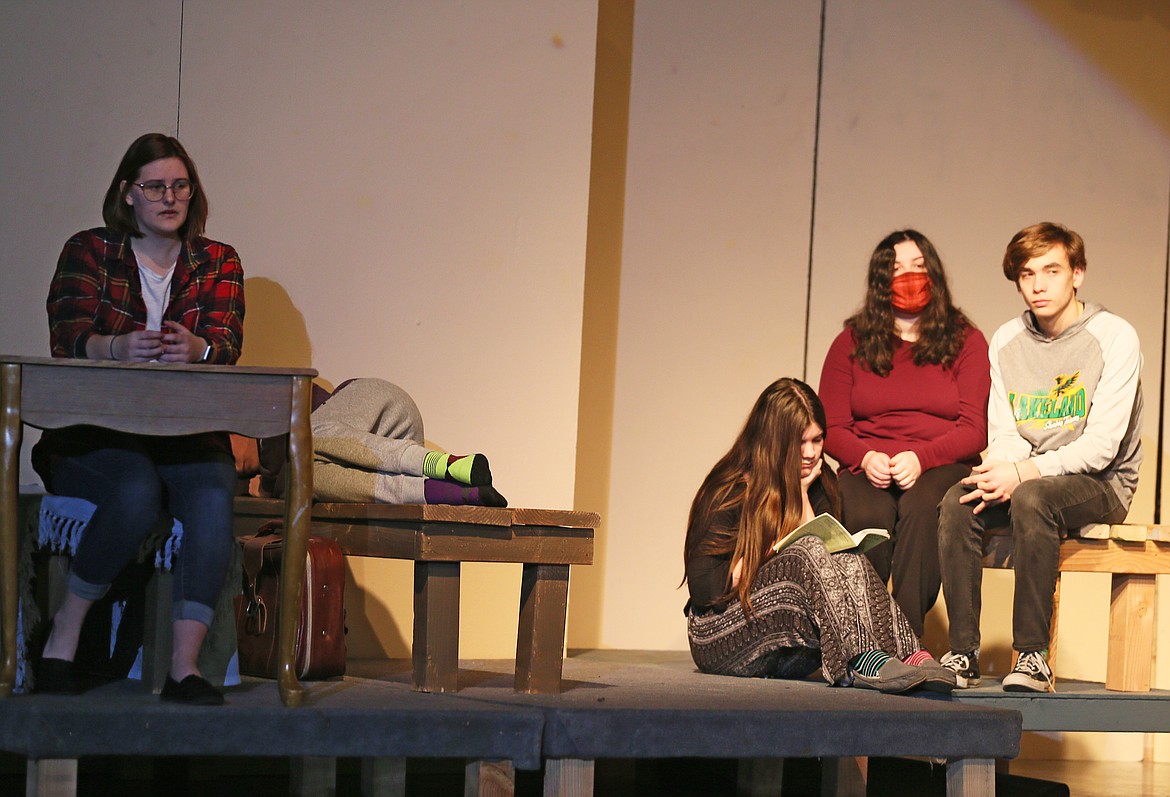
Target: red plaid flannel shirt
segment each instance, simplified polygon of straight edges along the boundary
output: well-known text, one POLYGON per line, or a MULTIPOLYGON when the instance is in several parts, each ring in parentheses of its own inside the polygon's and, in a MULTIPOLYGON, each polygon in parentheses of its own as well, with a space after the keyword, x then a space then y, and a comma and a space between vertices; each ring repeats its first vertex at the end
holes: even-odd
MULTIPOLYGON (((75 234, 64 246, 50 288, 47 304, 51 350, 53 357, 86 358, 86 341, 93 334, 122 334, 145 328, 146 314, 138 270, 129 235, 107 228, 98 228, 75 234)), ((211 344, 209 363, 234 364, 241 354, 245 305, 242 268, 236 251, 228 245, 202 238, 183 245, 172 280, 170 298, 162 319, 176 321, 211 344)))

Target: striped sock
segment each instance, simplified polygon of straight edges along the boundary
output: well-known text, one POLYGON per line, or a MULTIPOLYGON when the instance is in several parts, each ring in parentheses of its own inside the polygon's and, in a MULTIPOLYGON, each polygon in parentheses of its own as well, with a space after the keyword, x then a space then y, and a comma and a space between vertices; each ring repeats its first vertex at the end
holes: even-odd
POLYGON ((879 671, 892 657, 880 650, 872 650, 860 654, 852 659, 849 663, 850 668, 854 671, 866 677, 876 677, 879 671))
POLYGON ((926 649, 920 649, 904 659, 904 663, 914 666, 920 666, 925 663, 934 661, 932 656, 926 649))
POLYGON ((492 481, 488 460, 481 454, 459 456, 436 451, 429 451, 424 459, 423 476, 435 479, 450 479, 471 486, 483 486, 490 485, 492 481))

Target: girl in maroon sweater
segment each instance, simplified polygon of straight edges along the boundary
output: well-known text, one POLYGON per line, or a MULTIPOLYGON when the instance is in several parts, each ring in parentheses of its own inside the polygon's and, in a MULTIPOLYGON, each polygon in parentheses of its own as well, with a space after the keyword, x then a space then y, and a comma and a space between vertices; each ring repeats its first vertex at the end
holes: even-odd
POLYGON ((970 473, 987 441, 987 407, 990 379, 987 342, 982 334, 952 302, 941 260, 930 240, 915 230, 890 233, 874 250, 869 265, 865 301, 831 345, 822 370, 819 392, 828 415, 825 451, 839 463, 843 522, 851 532, 872 527, 888 529, 894 544, 877 546, 867 553, 881 578, 893 576, 893 595, 918 636, 922 636, 925 616, 937 598, 941 582, 938 558, 938 502, 951 486, 970 473))

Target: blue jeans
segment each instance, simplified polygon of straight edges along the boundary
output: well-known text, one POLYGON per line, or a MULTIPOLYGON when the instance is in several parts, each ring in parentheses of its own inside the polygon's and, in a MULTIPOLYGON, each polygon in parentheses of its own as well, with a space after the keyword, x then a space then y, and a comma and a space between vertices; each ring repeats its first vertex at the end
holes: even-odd
POLYGON ((118 435, 110 438, 118 445, 96 449, 80 455, 63 457, 54 464, 50 488, 56 494, 86 499, 97 507, 81 538, 71 566, 69 590, 79 597, 95 601, 103 596, 116 576, 137 556, 142 544, 164 511, 183 523, 182 545, 174 566, 174 619, 194 619, 209 626, 225 579, 234 542, 232 505, 236 482, 233 458, 197 439, 118 435))
POLYGON ((984 529, 1010 526, 1013 542, 1012 560, 1015 577, 1013 612, 1013 649, 1025 652, 1047 649, 1054 594, 1058 572, 1060 540, 1069 531, 1093 523, 1122 523, 1128 511, 1109 484, 1091 475, 1048 476, 1021 483, 1007 503, 989 507, 976 516, 973 504, 960 504, 958 499, 973 488, 959 483, 949 490, 940 505, 939 544, 943 589, 948 611, 951 650, 965 654, 980 647, 979 621, 981 609, 982 541, 984 529))

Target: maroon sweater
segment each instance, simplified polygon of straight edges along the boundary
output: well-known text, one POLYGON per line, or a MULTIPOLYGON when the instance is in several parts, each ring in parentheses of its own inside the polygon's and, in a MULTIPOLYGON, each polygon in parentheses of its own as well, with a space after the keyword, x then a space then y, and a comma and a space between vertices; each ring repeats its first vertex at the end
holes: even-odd
POLYGON ((937 365, 915 366, 912 357, 912 346, 903 342, 895 348, 890 374, 881 378, 851 358, 856 346, 851 330, 846 329, 839 334, 830 347, 823 366, 819 391, 827 416, 826 452, 850 472, 861 473, 861 460, 872 449, 892 456, 906 450, 915 451, 924 470, 952 463, 977 464, 987 441, 987 412, 990 381, 988 345, 982 333, 971 326, 956 361, 949 369, 937 365))

